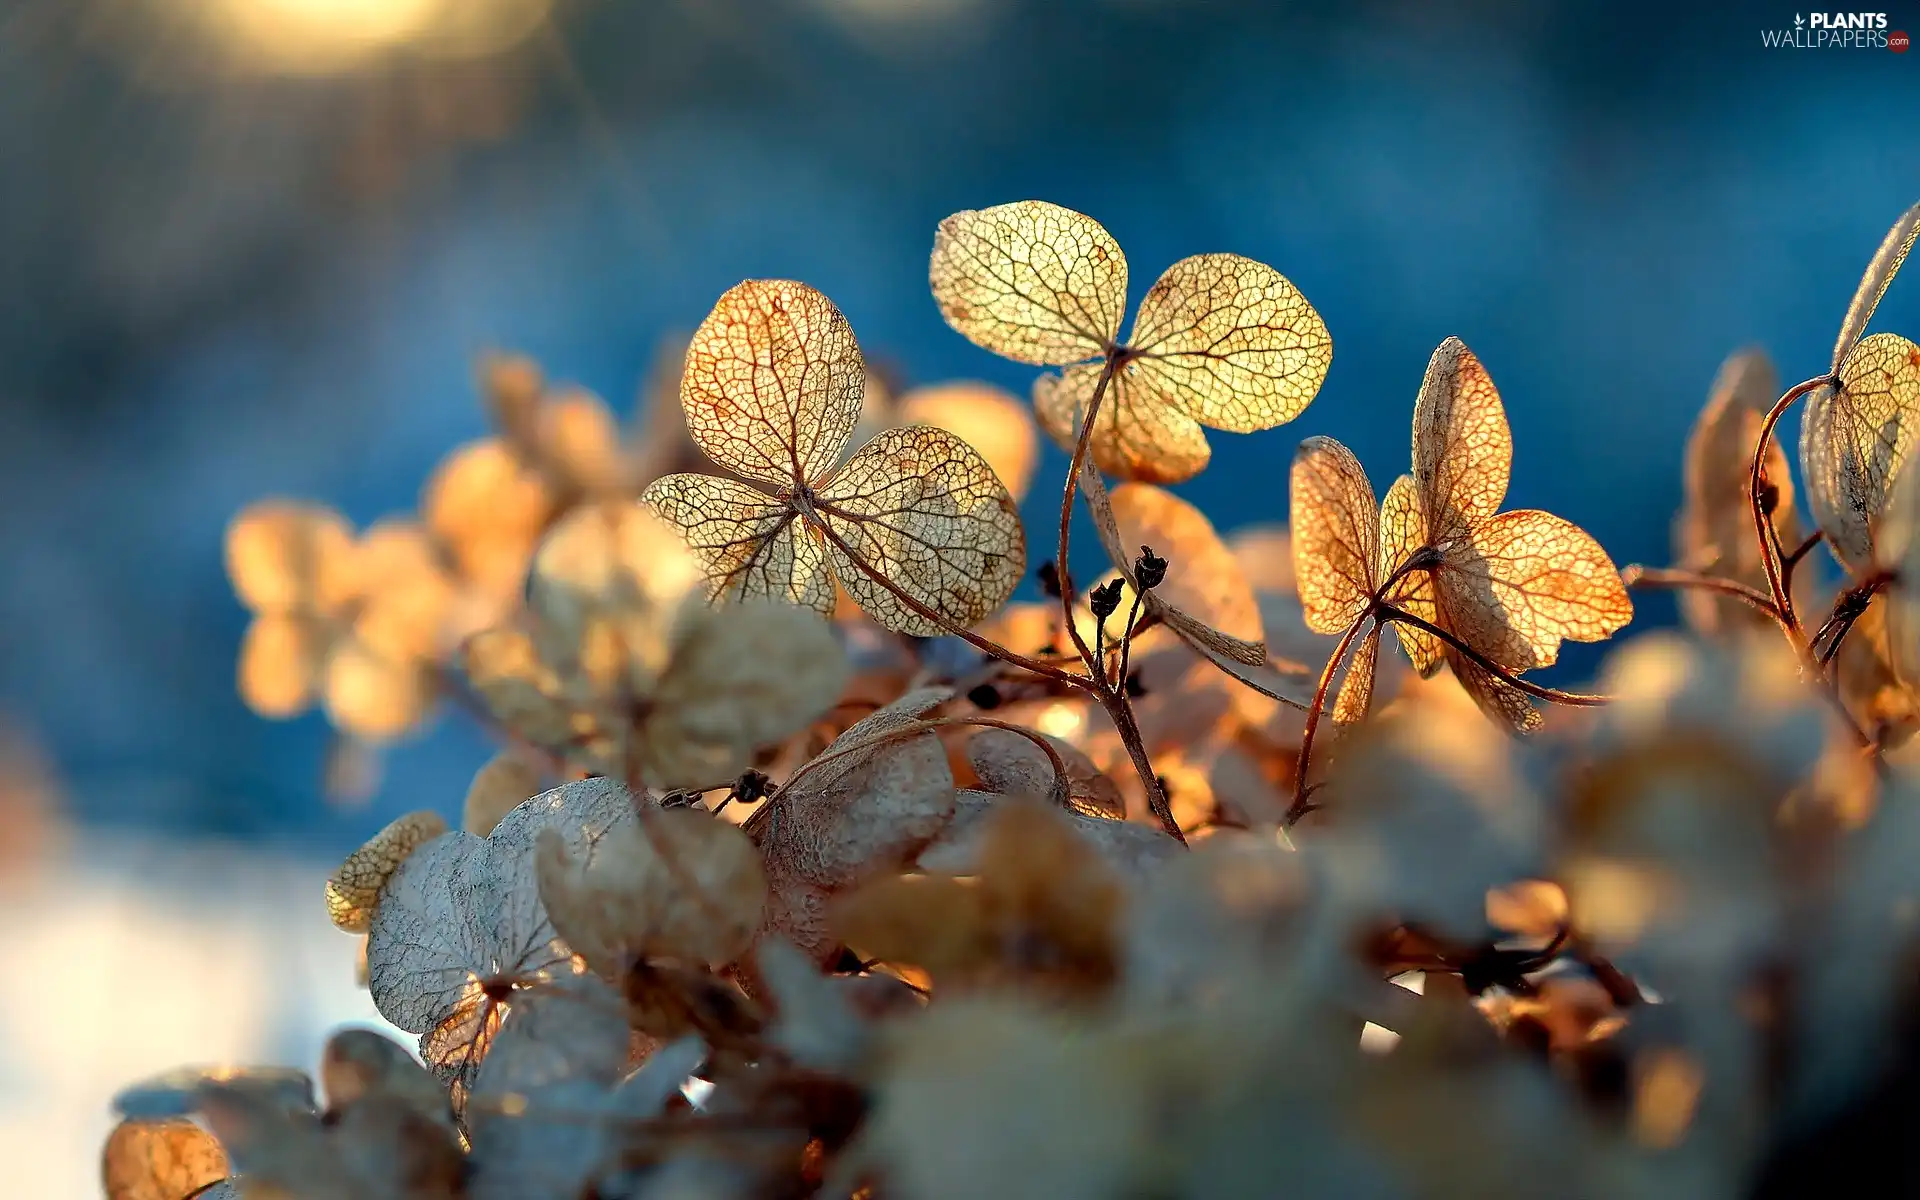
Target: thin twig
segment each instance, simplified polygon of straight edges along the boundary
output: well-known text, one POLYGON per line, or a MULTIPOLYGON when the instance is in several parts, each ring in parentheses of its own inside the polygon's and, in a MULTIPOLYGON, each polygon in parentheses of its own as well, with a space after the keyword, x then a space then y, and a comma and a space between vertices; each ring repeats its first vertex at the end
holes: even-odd
POLYGON ((1622 582, 1629 588, 1643 587, 1675 590, 1690 589, 1709 590, 1742 600, 1776 621, 1781 617, 1769 597, 1758 589, 1738 581, 1683 569, 1646 567, 1638 564, 1631 564, 1621 570, 1622 582))
POLYGON ((1802 397, 1831 382, 1831 375, 1821 375, 1789 388, 1766 414, 1757 439, 1749 474, 1749 500, 1758 544, 1771 600, 1787 638, 1802 659, 1809 656, 1792 602, 1779 549, 1777 531, 1762 499, 1765 461, 1775 428, 1787 409, 1802 397))
POLYGON ((1347 655, 1363 627, 1376 620, 1381 601, 1374 600, 1355 620, 1343 634, 1323 669, 1319 678, 1313 700, 1308 710, 1301 744, 1296 765, 1295 795, 1283 822, 1289 828, 1307 813, 1307 777, 1316 730, 1334 674, 1347 655))
POLYGON ((1077 625, 1073 609, 1076 595, 1069 564, 1071 527, 1080 476, 1088 456, 1094 424, 1106 391, 1123 360, 1122 354, 1115 348, 1108 351, 1105 363, 1090 396, 1063 488, 1059 521, 1057 555, 1055 561, 1060 587, 1062 615, 1070 637, 1090 672, 1099 673, 1099 668, 1077 625))
POLYGON ((1597 707, 1611 703, 1613 698, 1605 695, 1572 692, 1536 684, 1522 678, 1469 645, 1450 631, 1383 601, 1379 610, 1383 619, 1410 625, 1438 638, 1498 679, 1533 697, 1550 702, 1577 707, 1597 707))

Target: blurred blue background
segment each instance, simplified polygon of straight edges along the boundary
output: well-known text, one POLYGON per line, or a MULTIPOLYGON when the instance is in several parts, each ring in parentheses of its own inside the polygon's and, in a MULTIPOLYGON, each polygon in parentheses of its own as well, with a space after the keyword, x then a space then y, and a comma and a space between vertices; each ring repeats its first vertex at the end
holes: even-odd
MULTIPOLYGON (((1033 372, 982 352, 945 328, 926 291, 926 258, 935 222, 952 210, 1038 196, 1094 214, 1127 250, 1137 293, 1171 260, 1228 249, 1274 263, 1319 307, 1336 341, 1332 372, 1316 403, 1293 425, 1255 436, 1214 435, 1214 467, 1182 490, 1226 527, 1286 517, 1285 464, 1301 436, 1330 433, 1355 448, 1381 488, 1407 466, 1409 408, 1428 354, 1449 333, 1478 351, 1506 396, 1518 450, 1509 505, 1547 507, 1589 527, 1619 561, 1665 561, 1684 434, 1723 355, 1748 342, 1767 346, 1789 381, 1821 370, 1853 281, 1890 221, 1920 194, 1911 120, 1920 109, 1920 54, 1762 49, 1760 29, 1792 24, 1786 6, 1356 3, 1330 10, 1172 0, 555 0, 466 0, 482 28, 449 55, 426 15, 436 0, 10 0, 0 23, 0 714, 46 746, 81 822, 249 838, 329 861, 400 810, 452 810, 485 751, 478 734, 451 719, 394 752, 371 806, 338 813, 321 800, 322 721, 262 722, 235 698, 232 665, 245 618, 221 571, 221 528, 236 508, 268 492, 328 500, 359 523, 409 506, 438 456, 484 428, 470 382, 476 351, 508 346, 624 405, 662 334, 694 325, 724 288, 746 276, 800 277, 839 301, 868 351, 914 381, 981 376, 1024 394, 1033 372)), ((1883 307, 1880 327, 1920 331, 1920 284, 1906 280, 1883 307)), ((1563 678, 1591 671, 1596 653, 1568 653, 1563 678)), ((1647 600, 1642 621, 1670 620, 1665 601, 1647 600)))

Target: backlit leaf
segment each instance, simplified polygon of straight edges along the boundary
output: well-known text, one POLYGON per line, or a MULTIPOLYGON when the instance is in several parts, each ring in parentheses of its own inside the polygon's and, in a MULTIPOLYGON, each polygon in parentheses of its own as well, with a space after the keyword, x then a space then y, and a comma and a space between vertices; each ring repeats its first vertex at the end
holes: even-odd
POLYGON ((1834 554, 1852 570, 1866 569, 1873 557, 1873 529, 1883 514, 1893 481, 1908 458, 1920 423, 1920 347, 1899 335, 1882 333, 1861 339, 1837 370, 1837 384, 1820 388, 1810 397, 1803 422, 1800 451, 1810 507, 1834 554))
POLYGON ((1291 528, 1294 570, 1306 625, 1317 633, 1341 634, 1366 608, 1379 582, 1380 524, 1371 487, 1363 468, 1352 452, 1332 438, 1316 437, 1304 441, 1295 453, 1291 474, 1291 528))
POLYGON ((322 506, 291 501, 269 500, 254 504, 238 514, 228 526, 225 545, 226 567, 238 597, 257 613, 330 612, 350 597, 353 585, 353 533, 341 516, 322 506))
POLYGON ((102 1183, 107 1200, 179 1200, 229 1175, 228 1158, 216 1139, 191 1121, 175 1119, 152 1121, 123 1120, 108 1137, 102 1158, 102 1183))
POLYGON ((1119 247, 1101 225, 1079 213, 1042 201, 1023 201, 949 215, 937 228, 930 266, 930 285, 947 323, 980 346, 1009 358, 1038 365, 1065 365, 1098 356, 1117 338, 1126 302, 1127 266, 1119 247))
POLYGON ((648 486, 641 501, 679 530, 706 569, 709 592, 715 599, 769 598, 789 601, 825 615, 833 610, 834 589, 826 570, 826 555, 792 509, 741 483, 706 475, 682 473, 665 477, 648 486))
POLYGON ((1126 366, 1137 371, 1147 389, 1156 392, 1202 425, 1241 434, 1270 428, 1289 421, 1305 409, 1319 389, 1331 361, 1332 343, 1322 319, 1291 282, 1267 265, 1233 254, 1203 254, 1176 262, 1163 273, 1141 301, 1128 345, 1137 355, 1126 366))
POLYGON ((847 319, 823 294, 803 284, 781 280, 748 280, 725 292, 690 340, 682 383, 682 400, 690 435, 707 455, 722 466, 762 483, 785 489, 806 484, 834 465, 858 420, 865 375, 864 363, 847 319))
POLYGON ((1863 275, 1842 324, 1833 355, 1833 370, 1837 373, 1864 333, 1876 308, 1920 235, 1920 203, 1903 213, 1886 235, 1863 275))
MULTIPOLYGON (((1124 369, 1115 374, 1104 395, 1089 444, 1092 461, 1098 469, 1122 478, 1157 483, 1177 483, 1198 475, 1210 462, 1211 451, 1200 423, 1137 382, 1135 372, 1124 369)), ((1104 368, 1101 362, 1071 365, 1058 374, 1043 374, 1034 381, 1032 399, 1039 422, 1054 442, 1070 452, 1076 443, 1088 402, 1104 368)))
POLYGON ((1507 492, 1513 445, 1501 400, 1490 377, 1476 356, 1457 338, 1449 337, 1433 353, 1417 400, 1413 420, 1413 469, 1431 543, 1457 534, 1474 521, 1494 515, 1507 492))
POLYGON ((362 933, 367 931, 382 888, 409 855, 422 845, 448 831, 447 821, 433 810, 421 810, 398 817, 346 858, 325 884, 329 915, 336 927, 348 932, 362 933))
POLYGON ((1601 641, 1632 619, 1632 606, 1616 569, 1604 550, 1584 530, 1558 517, 1535 510, 1513 510, 1474 524, 1467 552, 1449 555, 1446 566, 1437 573, 1441 605, 1449 627, 1483 654, 1513 668, 1551 665, 1556 659, 1560 640, 1601 641))
POLYGON ((237 687, 242 700, 255 712, 268 718, 287 718, 299 715, 312 705, 319 685, 319 669, 325 659, 326 633, 312 618, 270 612, 254 618, 243 637, 237 665, 237 687))
POLYGON ((977 451, 1017 501, 1025 496, 1037 463, 1038 449, 1033 420, 1024 404, 1004 390, 984 383, 961 382, 915 388, 900 398, 897 414, 901 423, 935 425, 954 434, 977 451))
MULTIPOLYGON (((1026 570, 1024 535, 1013 499, 977 452, 953 434, 927 425, 884 431, 860 450, 818 493, 819 518, 865 562, 906 593, 956 624, 969 627, 1002 605, 1026 570)), ((848 559, 846 551, 831 543, 827 549, 837 575, 862 608, 888 629, 923 636, 937 636, 944 629, 915 613, 848 559)))

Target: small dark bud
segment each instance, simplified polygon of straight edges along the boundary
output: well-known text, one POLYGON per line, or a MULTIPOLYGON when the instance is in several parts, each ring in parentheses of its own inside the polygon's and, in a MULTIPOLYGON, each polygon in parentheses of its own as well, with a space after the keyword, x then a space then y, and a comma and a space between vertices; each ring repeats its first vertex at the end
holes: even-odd
POLYGON ((978 708, 982 710, 991 710, 1000 706, 1002 699, 998 690, 993 684, 981 684, 971 689, 967 694, 968 700, 978 708))
POLYGON ((1151 590, 1164 582, 1169 564, 1167 560, 1156 555, 1150 547, 1142 545, 1142 555, 1134 563, 1134 571, 1140 587, 1143 591, 1151 590))
POLYGON ((1124 682, 1125 694, 1132 699, 1139 699, 1144 697, 1148 694, 1148 690, 1141 680, 1140 672, 1137 670, 1129 672, 1124 682))
POLYGON ((1057 565, 1053 560, 1046 560, 1036 570, 1036 576, 1044 593, 1049 597, 1057 599, 1062 596, 1062 587, 1057 565))
POLYGON ((1103 621, 1117 611, 1121 598, 1121 581, 1115 580, 1107 584, 1093 587, 1089 593, 1089 601, 1092 612, 1096 619, 1103 621))
POLYGON ((1759 499, 1762 513, 1768 516, 1772 515, 1778 506, 1780 495, 1778 487, 1771 482, 1763 480, 1759 493, 1759 499))
POLYGON ((764 799, 772 788, 772 780, 766 774, 753 770, 748 770, 739 777, 732 790, 735 798, 744 803, 752 803, 764 799))

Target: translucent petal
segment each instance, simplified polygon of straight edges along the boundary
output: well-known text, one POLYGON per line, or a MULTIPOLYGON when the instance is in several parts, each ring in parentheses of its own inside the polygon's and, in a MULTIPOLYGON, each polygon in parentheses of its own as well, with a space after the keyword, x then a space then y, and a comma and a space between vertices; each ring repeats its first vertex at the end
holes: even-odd
POLYGON ((865 365, 846 318, 827 297, 804 284, 782 280, 748 280, 727 291, 695 332, 688 348, 681 395, 689 433, 697 445, 717 463, 750 479, 780 487, 797 487, 816 479, 837 461, 860 414, 865 365))
POLYGON ((600 397, 581 389, 572 389, 548 397, 539 409, 538 434, 544 462, 573 489, 593 495, 606 495, 622 489, 630 469, 622 451, 618 420, 600 397))
POLYGON ((1484 655, 1515 669, 1548 665, 1556 660, 1560 640, 1601 641, 1632 620, 1632 605, 1618 571, 1603 549, 1584 530, 1554 515, 1535 510, 1514 510, 1476 524, 1470 542, 1450 552, 1437 576, 1448 627, 1484 655))
MULTIPOLYGON (((816 505, 822 523, 863 561, 906 594, 957 625, 970 626, 1000 608, 1025 573, 1025 542, 1016 504, 979 454, 953 434, 926 425, 886 431, 869 442, 817 494, 816 505)), ((932 637, 946 630, 915 612, 848 558, 847 551, 829 542, 828 551, 841 582, 868 614, 889 630, 932 637)))
POLYGON ((1164 272, 1141 301, 1128 345, 1143 356, 1136 361, 1139 370, 1159 392, 1201 424, 1242 434, 1271 428, 1297 417, 1313 399, 1328 371, 1332 353, 1331 339, 1321 318, 1291 282, 1267 265, 1232 254, 1203 254, 1179 261, 1164 272))
MULTIPOLYGON (((1045 752, 1029 738, 1008 730, 988 727, 978 730, 967 744, 967 755, 983 789, 1005 795, 1049 796, 1055 786, 1053 765, 1045 752)), ((1068 804, 1076 811, 1113 819, 1125 818, 1125 804, 1119 789, 1080 748, 1058 738, 1047 738, 1064 765, 1068 804)))
POLYGON ((320 669, 325 653, 324 633, 311 618, 271 613, 256 617, 244 635, 237 666, 237 688, 242 699, 254 712, 269 718, 287 718, 299 715, 312 705, 317 691, 320 669))
POLYGON ((1379 518, 1372 489, 1360 462, 1346 447, 1329 437, 1311 437, 1296 450, 1291 471, 1291 527, 1294 571, 1306 624, 1317 633, 1342 633, 1365 609, 1377 585, 1375 572, 1380 556, 1379 518))
POLYGON ((1463 688, 1485 715, 1495 722, 1516 733, 1529 733, 1543 725, 1543 719, 1525 692, 1500 679, 1455 651, 1447 649, 1446 660, 1463 688))
POLYGON ((1886 235, 1864 273, 1849 307, 1836 342, 1832 363, 1836 373, 1858 343, 1879 303, 1920 235, 1920 204, 1915 204, 1900 217, 1886 235))
POLYGON ((1083 214, 1041 201, 1024 201, 952 214, 936 230, 929 275, 933 295, 949 325, 978 345, 1009 358, 1038 365, 1063 365, 1098 356, 1117 338, 1126 302, 1127 266, 1119 247, 1103 227, 1083 214))
POLYGON ((1483 365, 1459 339, 1449 337, 1433 353, 1415 407, 1413 419, 1413 472, 1427 521, 1427 540, 1436 543, 1458 535, 1472 522, 1495 514, 1508 487, 1512 453, 1511 435, 1499 395, 1483 365))
MULTIPOLYGON (((1145 384, 1133 363, 1116 373, 1103 397, 1089 446, 1095 467, 1120 478, 1162 483, 1178 483, 1198 475, 1208 464, 1211 452, 1200 424, 1145 384)), ((1045 374, 1034 380, 1033 403, 1037 417, 1050 438, 1070 453, 1077 442, 1080 425, 1104 365, 1097 362, 1069 366, 1059 374, 1045 374)))
POLYGON ((1039 449, 1033 421, 1026 406, 1005 390, 984 383, 960 382, 916 388, 899 398, 898 415, 900 422, 933 425, 950 431, 978 451, 1016 500, 1025 496, 1037 462, 1039 449))
POLYGON ((236 514, 226 530, 225 553, 227 572, 241 601, 257 613, 304 611, 330 612, 352 597, 353 536, 350 525, 336 513, 323 506, 283 500, 263 500, 236 514))
POLYGON ((1235 556, 1226 547, 1203 512, 1174 494, 1151 484, 1127 483, 1112 490, 1108 497, 1120 547, 1127 553, 1114 564, 1130 577, 1131 564, 1143 544, 1170 562, 1164 582, 1147 594, 1149 600, 1189 642, 1193 639, 1195 625, 1203 626, 1247 646, 1259 647, 1258 658, 1244 658, 1251 666, 1265 663, 1259 606, 1235 556))
POLYGON ((642 501, 682 533, 705 568, 710 592, 717 599, 771 598, 789 601, 825 615, 833 611, 834 591, 819 544, 802 531, 793 510, 745 484, 701 474, 675 474, 654 481, 641 496, 642 501))
POLYGON ((551 513, 553 502, 549 489, 539 474, 523 464, 499 438, 488 438, 459 447, 441 461, 421 493, 420 512, 427 526, 448 548, 461 574, 492 593, 517 593, 531 549, 551 513))
MULTIPOLYGON (((1412 475, 1401 475, 1389 489, 1381 506, 1381 578, 1389 577, 1426 543, 1426 521, 1420 509, 1419 491, 1412 475)), ((1396 606, 1429 623, 1440 623, 1432 571, 1419 570, 1404 574, 1386 595, 1396 606)), ((1395 622, 1393 626, 1402 646, 1417 669, 1424 677, 1431 677, 1442 661, 1441 641, 1432 635, 1405 623, 1395 622)))
POLYGON ((1380 640, 1380 628, 1376 623, 1357 644, 1350 660, 1333 708, 1333 718, 1337 726, 1351 725, 1365 719, 1370 710, 1377 671, 1380 640))
POLYGON ((1920 422, 1920 347, 1897 334, 1873 334, 1860 341, 1839 368, 1837 385, 1818 389, 1809 400, 1803 423, 1800 452, 1810 508, 1835 555, 1852 570, 1865 570, 1873 558, 1873 530, 1885 509, 1890 488, 1909 454, 1920 422))
MULTIPOLYGON (((1675 556, 1682 567, 1766 589, 1766 579, 1759 555, 1749 495, 1751 462, 1764 416, 1780 388, 1773 366, 1762 351, 1750 348, 1728 358, 1715 378, 1708 399, 1689 436, 1685 456, 1684 505, 1674 527, 1675 556)), ((1771 627, 1772 621, 1745 602, 1701 589, 1682 589, 1675 596, 1688 623, 1701 633, 1771 627)), ((1801 540, 1789 463, 1776 438, 1770 437, 1764 459, 1765 476, 1780 497, 1772 517, 1783 544, 1792 547, 1801 540)))
POLYGON ((102 1182, 106 1200, 181 1200, 199 1189, 226 1177, 230 1170, 227 1156, 216 1139, 191 1121, 178 1119, 155 1121, 122 1121, 109 1135, 102 1156, 102 1182))
POLYGON ((326 883, 326 897, 330 920, 343 931, 362 933, 368 929, 383 885, 418 847, 448 831, 447 821, 433 810, 421 810, 398 817, 346 858, 326 883))

